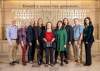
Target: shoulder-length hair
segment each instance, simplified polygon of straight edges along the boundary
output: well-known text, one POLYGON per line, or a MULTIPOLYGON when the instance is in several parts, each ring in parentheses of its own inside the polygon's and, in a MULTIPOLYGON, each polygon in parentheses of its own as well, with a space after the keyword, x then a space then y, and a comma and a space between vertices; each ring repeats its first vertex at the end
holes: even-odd
MULTIPOLYGON (((37 20, 37 26, 39 26, 39 20, 40 20, 44 21, 42 20, 44 19, 40 18, 37 20)), ((43 22, 42 22, 41 27, 43 24, 43 22)))
POLYGON ((47 27, 48 23, 51 23, 51 29, 53 29, 52 22, 48 21, 47 23, 46 21, 46 26, 45 27, 47 31, 47 27))
POLYGON ((58 24, 61 23, 62 23, 62 27, 60 28, 63 28, 63 23, 60 19, 57 23, 56 29, 58 29, 58 24))
POLYGON ((90 20, 89 21, 89 25, 92 25, 92 22, 90 17, 86 17, 84 20, 84 26, 88 25, 86 23, 86 19, 90 20))

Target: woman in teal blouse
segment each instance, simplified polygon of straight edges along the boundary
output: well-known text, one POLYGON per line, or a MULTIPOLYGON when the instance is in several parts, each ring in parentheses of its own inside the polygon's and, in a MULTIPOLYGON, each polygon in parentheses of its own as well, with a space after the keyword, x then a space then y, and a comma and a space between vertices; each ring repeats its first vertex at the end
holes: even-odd
POLYGON ((56 33, 56 41, 57 45, 55 57, 56 62, 57 64, 57 60, 58 54, 60 54, 61 62, 61 67, 63 65, 64 59, 63 60, 64 56, 64 51, 66 51, 66 48, 67 36, 66 30, 62 28, 62 21, 58 21, 57 25, 57 29, 55 35, 56 33))

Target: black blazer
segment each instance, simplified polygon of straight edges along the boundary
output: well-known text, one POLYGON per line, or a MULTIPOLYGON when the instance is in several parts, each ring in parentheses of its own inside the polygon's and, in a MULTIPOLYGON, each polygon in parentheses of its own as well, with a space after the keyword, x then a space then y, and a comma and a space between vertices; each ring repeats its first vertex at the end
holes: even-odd
POLYGON ((35 31, 31 25, 29 26, 28 26, 26 31, 27 39, 28 42, 35 42, 36 41, 35 32, 35 31))
POLYGON ((83 38, 84 42, 93 43, 94 42, 94 38, 93 33, 94 29, 93 25, 90 25, 85 28, 84 29, 83 34, 83 38))
POLYGON ((74 32, 72 26, 68 25, 66 25, 65 28, 67 32, 68 36, 67 35, 68 42, 71 41, 72 42, 74 38, 73 34, 74 36, 74 32))
POLYGON ((34 28, 35 32, 36 40, 40 40, 38 41, 41 42, 43 41, 43 31, 41 27, 37 26, 35 27, 34 28))

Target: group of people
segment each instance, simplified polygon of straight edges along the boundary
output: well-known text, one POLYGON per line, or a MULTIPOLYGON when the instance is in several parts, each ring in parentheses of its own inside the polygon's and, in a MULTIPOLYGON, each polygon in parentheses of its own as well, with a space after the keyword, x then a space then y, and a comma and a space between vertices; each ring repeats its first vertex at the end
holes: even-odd
POLYGON ((49 66, 47 65, 53 66, 58 63, 58 59, 60 58, 60 65, 63 66, 65 62, 67 64, 68 64, 69 56, 70 56, 69 53, 70 53, 69 50, 71 48, 71 44, 73 46, 72 49, 73 47, 74 60, 75 62, 80 63, 81 61, 81 53, 82 43, 86 44, 85 45, 86 61, 84 65, 86 66, 90 66, 92 63, 91 52, 91 48, 94 41, 93 32, 94 28, 91 21, 90 17, 86 17, 84 20, 84 26, 81 25, 79 20, 78 18, 74 18, 73 21, 74 22, 73 26, 69 23, 69 19, 67 18, 62 19, 64 20, 59 20, 56 25, 56 27, 54 27, 52 22, 47 22, 45 26, 43 24, 43 19, 41 18, 38 19, 38 21, 34 21, 33 23, 32 20, 28 26, 25 25, 28 23, 24 23, 19 27, 16 26, 16 22, 17 21, 13 20, 11 25, 8 26, 6 30, 6 34, 9 45, 9 55, 10 65, 15 65, 17 62, 18 64, 20 59, 22 63, 24 65, 26 65, 28 63, 34 63, 35 57, 35 51, 37 56, 37 61, 38 65, 45 64, 45 66, 49 66), (21 49, 21 60, 17 55, 17 51, 20 47, 21 49), (45 60, 44 58, 45 55, 45 60))

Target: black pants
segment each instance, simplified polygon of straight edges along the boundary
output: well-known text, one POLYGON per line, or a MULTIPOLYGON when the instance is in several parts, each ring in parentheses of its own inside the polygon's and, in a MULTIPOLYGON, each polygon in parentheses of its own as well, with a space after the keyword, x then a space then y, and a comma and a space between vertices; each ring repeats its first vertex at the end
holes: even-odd
POLYGON ((46 60, 46 64, 49 64, 50 61, 50 64, 53 64, 53 50, 55 50, 51 47, 47 47, 45 48, 46 60))
POLYGON ((39 64, 43 63, 43 48, 42 47, 38 47, 37 51, 38 49, 37 58, 39 64))
POLYGON ((44 63, 43 62, 43 52, 44 48, 42 43, 40 43, 39 47, 38 45, 37 54, 37 58, 38 64, 44 63))
POLYGON ((69 44, 66 44, 67 47, 65 51, 64 52, 64 59, 66 62, 69 58, 68 59, 69 51, 69 44))
POLYGON ((64 52, 64 60, 67 61, 68 59, 68 54, 67 50, 65 51, 64 52))
MULTIPOLYGON (((64 51, 61 51, 60 54, 60 58, 62 65, 64 61, 64 51)), ((58 51, 56 51, 55 54, 55 62, 57 62, 58 56, 58 51)))
POLYGON ((86 58, 86 63, 84 64, 91 65, 92 64, 91 51, 91 49, 92 43, 87 43, 89 44, 85 44, 85 48, 86 58))
POLYGON ((33 61, 34 60, 35 50, 35 42, 31 44, 33 45, 31 47, 29 44, 28 55, 28 61, 33 61))
POLYGON ((55 61, 55 58, 56 50, 57 49, 53 48, 53 63, 55 64, 56 59, 55 61))

